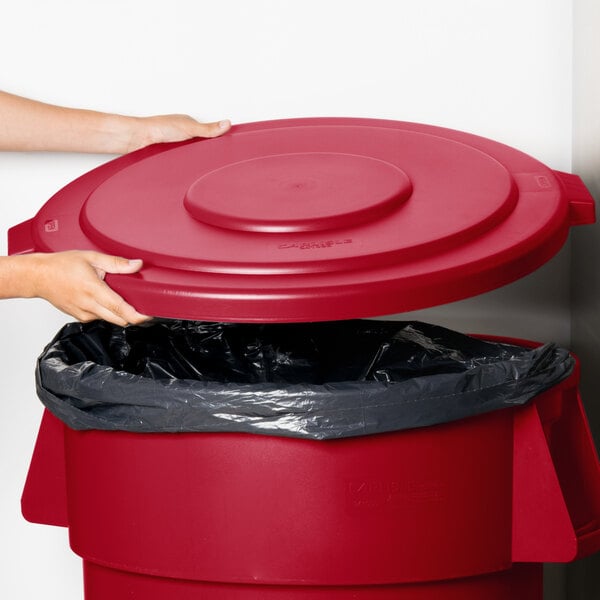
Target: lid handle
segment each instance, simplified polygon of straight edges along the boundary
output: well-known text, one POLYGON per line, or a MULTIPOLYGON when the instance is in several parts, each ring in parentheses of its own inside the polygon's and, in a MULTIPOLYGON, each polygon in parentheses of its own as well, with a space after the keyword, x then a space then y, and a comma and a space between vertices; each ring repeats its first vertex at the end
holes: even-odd
POLYGON ((568 562, 597 552, 600 548, 600 466, 583 407, 576 389, 571 387, 563 390, 555 389, 547 391, 515 416, 514 427, 513 504, 513 540, 512 557, 514 562, 568 562))
POLYGON ((571 226, 578 225, 592 224, 596 222, 595 211, 595 202, 593 197, 579 176, 561 171, 553 171, 562 186, 568 200, 570 209, 569 218, 571 226))
POLYGON ((8 229, 8 252, 10 255, 31 253, 35 251, 35 245, 32 236, 33 219, 30 219, 8 229))
POLYGON ((44 412, 21 501, 22 513, 26 520, 33 523, 45 524, 66 527, 68 525, 66 479, 64 439, 64 424, 46 409, 44 412))

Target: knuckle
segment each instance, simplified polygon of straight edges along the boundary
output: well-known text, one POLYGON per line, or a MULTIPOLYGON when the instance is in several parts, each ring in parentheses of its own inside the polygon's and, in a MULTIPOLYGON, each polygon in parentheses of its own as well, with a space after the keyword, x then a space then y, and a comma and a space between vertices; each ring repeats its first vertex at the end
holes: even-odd
POLYGON ((80 322, 85 323, 91 322, 97 318, 95 314, 86 310, 82 309, 74 310, 68 312, 80 322))
POLYGON ((148 319, 149 318, 144 316, 140 315, 138 316, 134 316, 134 317, 130 319, 130 323, 134 325, 139 325, 147 321, 148 319))
POLYGON ((115 270, 121 267, 124 262, 126 262, 124 258, 117 256, 111 256, 110 259, 111 263, 113 266, 115 270))
POLYGON ((125 320, 126 310, 127 306, 124 300, 112 300, 106 308, 112 313, 125 320))
POLYGON ((218 127, 216 124, 198 123, 198 128, 200 136, 205 137, 215 137, 218 133, 218 127))

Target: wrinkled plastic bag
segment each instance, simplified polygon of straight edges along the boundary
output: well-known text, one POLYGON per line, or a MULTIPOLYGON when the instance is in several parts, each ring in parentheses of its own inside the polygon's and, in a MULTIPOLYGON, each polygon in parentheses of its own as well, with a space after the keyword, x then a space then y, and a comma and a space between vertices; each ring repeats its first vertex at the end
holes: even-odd
POLYGON ((568 352, 550 343, 534 349, 480 340, 436 326, 415 322, 357 320, 320 323, 253 325, 183 321, 157 321, 147 326, 121 328, 102 321, 67 324, 39 358, 36 376, 39 398, 52 413, 73 429, 125 430, 135 432, 244 432, 317 439, 330 439, 402 430, 444 423, 524 403, 569 376, 575 362, 568 352))

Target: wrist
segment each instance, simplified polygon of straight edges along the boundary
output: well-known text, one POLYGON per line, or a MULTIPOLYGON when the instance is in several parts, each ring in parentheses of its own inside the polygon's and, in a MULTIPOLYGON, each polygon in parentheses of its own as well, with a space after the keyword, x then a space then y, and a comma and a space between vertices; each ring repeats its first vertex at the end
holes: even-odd
POLYGON ((142 120, 137 117, 114 114, 104 114, 102 122, 102 132, 103 139, 101 151, 106 153, 117 154, 124 154, 143 146, 151 142, 145 131, 142 120))
POLYGON ((39 296, 40 283, 40 274, 44 272, 42 266, 44 254, 35 254, 0 257, 0 298, 31 298, 39 296))

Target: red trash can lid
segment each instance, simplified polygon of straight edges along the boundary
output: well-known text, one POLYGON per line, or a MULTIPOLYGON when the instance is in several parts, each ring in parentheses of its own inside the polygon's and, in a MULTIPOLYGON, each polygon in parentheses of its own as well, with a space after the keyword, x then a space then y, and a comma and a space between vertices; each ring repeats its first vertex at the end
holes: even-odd
POLYGON ((310 118, 235 125, 224 137, 152 146, 107 163, 71 183, 49 200, 34 219, 13 229, 10 252, 88 249, 145 260, 140 274, 107 276, 108 283, 141 312, 161 317, 234 322, 297 322, 345 319, 389 314, 432 306, 479 294, 517 279, 538 268, 562 247, 570 225, 594 221, 593 200, 577 176, 555 172, 523 153, 493 141, 457 131, 411 123, 370 119, 310 118))

